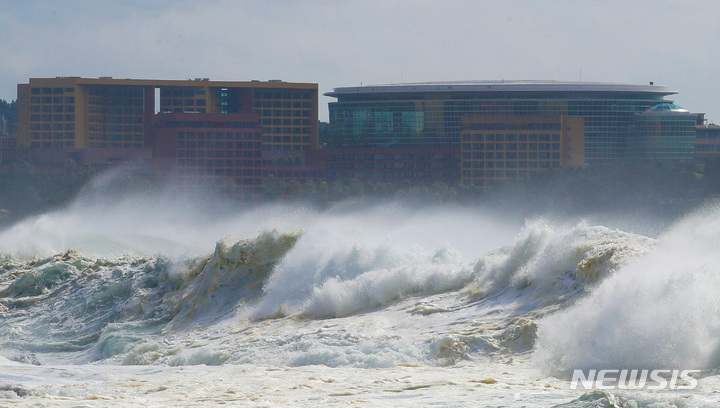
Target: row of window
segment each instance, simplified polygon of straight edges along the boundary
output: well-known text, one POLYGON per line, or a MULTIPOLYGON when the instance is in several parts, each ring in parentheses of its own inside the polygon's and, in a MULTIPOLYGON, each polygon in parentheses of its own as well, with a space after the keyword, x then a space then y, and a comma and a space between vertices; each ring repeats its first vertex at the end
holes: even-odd
POLYGON ((178 106, 206 106, 206 99, 161 99, 161 107, 178 106))
POLYGON ((33 113, 48 113, 55 112, 53 113, 71 112, 75 112, 75 105, 34 105, 29 109, 33 113))
POLYGON ((326 159, 329 161, 370 160, 437 160, 458 159, 459 155, 455 153, 448 154, 436 153, 409 153, 407 154, 329 154, 326 159))
POLYGON ((500 123, 473 123, 470 127, 474 130, 518 130, 522 129, 539 130, 560 130, 562 126, 558 123, 526 123, 522 124, 500 123))
POLYGON ((111 108, 101 106, 91 105, 88 108, 88 112, 91 114, 97 114, 108 115, 106 114, 115 115, 141 115, 145 112, 142 107, 138 107, 134 108, 130 107, 109 107, 111 108))
POLYGON ((286 101, 273 100, 271 101, 266 101, 255 100, 253 103, 253 108, 308 108, 308 109, 312 107, 310 102, 286 101))
POLYGON ((490 168, 554 168, 560 165, 558 161, 553 161, 546 160, 542 161, 489 161, 485 162, 481 161, 469 162, 463 162, 462 165, 463 169, 467 169, 471 168, 475 169, 490 168))
MULTIPOLYGON (((256 175, 260 175, 260 170, 259 165, 253 164, 250 166, 244 166, 244 160, 221 159, 212 159, 178 158, 177 161, 178 166, 187 168, 189 167, 212 168, 223 168, 232 171, 240 170, 249 171, 256 175), (242 168, 244 167, 253 167, 251 168, 242 168)), ((252 163, 259 163, 259 160, 256 160, 252 163)))
POLYGON ((228 151, 224 150, 189 150, 181 149, 177 151, 177 157, 196 157, 201 158, 210 157, 221 158, 225 157, 248 158, 260 157, 259 145, 255 147, 258 150, 232 150, 228 151))
POLYGON ((64 139, 75 139, 75 132, 31 132, 31 140, 64 139))
POLYGON ((720 145, 715 144, 709 145, 711 144, 696 144, 695 147, 695 151, 696 153, 709 152, 716 152, 720 151, 720 145))
POLYGON ((279 178, 301 180, 309 177, 313 179, 324 177, 323 172, 313 171, 302 171, 294 170, 296 171, 286 170, 263 170, 263 177, 267 177, 271 175, 279 178))
POLYGON ((41 95, 39 94, 47 95, 54 94, 59 95, 65 93, 73 93, 76 89, 73 87, 57 87, 53 88, 49 87, 43 88, 31 88, 31 95, 41 95))
POLYGON ((507 179, 526 178, 538 173, 538 170, 531 171, 525 170, 463 170, 462 174, 463 184, 468 185, 476 185, 474 186, 483 185, 477 183, 478 181, 482 182, 482 180, 472 180, 473 178, 488 179, 507 179))
POLYGON ((143 106, 143 100, 140 98, 110 98, 98 96, 88 98, 89 105, 104 106, 134 106, 139 107, 143 106))
POLYGON ((176 97, 174 98, 182 97, 191 98, 197 96, 204 96, 208 93, 203 89, 170 89, 160 88, 160 94, 161 98, 165 98, 176 97))
POLYGON ((31 142, 31 148, 42 148, 46 149, 53 148, 72 148, 76 146, 73 141, 67 142, 59 142, 31 142))
POLYGON ((560 143, 463 143, 462 146, 463 151, 476 150, 476 151, 495 150, 523 151, 530 150, 560 150, 560 143))
POLYGON ((30 130, 75 130, 75 123, 55 123, 31 123, 30 130))
POLYGON ((501 142, 506 141, 510 142, 519 141, 539 141, 543 142, 550 141, 560 141, 560 134, 473 134, 463 133, 462 137, 463 141, 496 141, 501 142))
POLYGON ((263 132, 266 134, 287 134, 292 132, 292 134, 310 134, 312 133, 310 128, 286 127, 263 127, 263 132))
POLYGON ((268 118, 264 118, 261 123, 264 125, 268 125, 299 126, 301 125, 308 126, 310 125, 310 119, 282 119, 276 118, 272 119, 268 118))
POLYGON ((124 148, 140 148, 144 147, 142 143, 122 143, 116 142, 112 143, 102 142, 90 142, 89 145, 90 148, 115 148, 119 149, 124 148))
POLYGON ((62 103, 69 104, 75 104, 75 97, 64 97, 60 96, 52 97, 47 96, 45 97, 30 97, 31 104, 64 104, 62 103))
POLYGON ((550 159, 559 160, 560 156, 560 152, 463 152, 462 155, 463 160, 490 160, 517 159, 524 160, 528 159, 533 160, 539 159, 544 160, 550 159))
MULTIPOLYGON (((246 167, 254 167, 259 168, 261 165, 261 160, 246 159, 240 160, 236 159, 234 160, 225 160, 223 166, 223 161, 213 160, 209 160, 217 165, 212 167, 233 167, 237 168, 246 167)), ((178 164, 182 164, 184 166, 188 165, 189 161, 185 159, 179 159, 183 162, 178 161, 178 164)), ((197 166, 201 162, 204 166, 205 161, 194 160, 190 163, 194 163, 193 166, 197 166)))
POLYGON ((89 115, 88 120, 89 123, 127 123, 142 124, 144 119, 140 116, 110 116, 110 117, 102 115, 89 115))
POLYGON ((254 99, 284 99, 288 100, 293 99, 300 99, 309 100, 313 98, 313 94, 306 92, 298 92, 286 91, 282 92, 278 91, 267 91, 255 90, 253 96, 254 99))
POLYGON ((305 144, 301 145, 273 144, 263 144, 263 151, 298 151, 307 150, 311 147, 305 144))
MULTIPOLYGON (((204 108, 197 108, 191 109, 181 108, 167 109, 163 108, 165 109, 161 109, 161 113, 207 113, 207 110, 204 108)), ((228 113, 226 112, 221 112, 224 113, 228 113)))
POLYGON ((310 144, 310 137, 308 136, 267 136, 263 136, 263 143, 297 143, 310 144))
POLYGON ((261 136, 261 133, 239 132, 207 132, 179 131, 177 134, 177 140, 193 140, 191 139, 202 140, 259 140, 261 136))
POLYGON ((100 133, 90 133, 88 136, 90 140, 100 141, 123 142, 139 142, 143 141, 143 134, 122 134, 114 133, 110 134, 100 133))
POLYGON ((229 122, 198 121, 168 121, 163 124, 163 127, 168 128, 232 128, 239 129, 246 128, 251 129, 256 127, 257 123, 253 122, 227 121, 229 122))
POLYGON ((75 120, 75 114, 65 115, 57 114, 53 115, 47 114, 39 115, 41 114, 34 114, 30 116, 32 122, 53 122, 51 121, 59 122, 63 121, 74 122, 75 120))
POLYGON ((311 112, 308 110, 288 110, 290 109, 282 110, 274 110, 266 109, 264 110, 256 109, 252 112, 262 117, 311 117, 311 112))
POLYGON ((327 168, 331 170, 341 170, 364 169, 402 169, 400 168, 409 169, 421 169, 444 168, 457 168, 461 164, 457 162, 443 161, 441 162, 422 162, 418 163, 412 162, 391 162, 369 163, 328 163, 327 168))
MULTIPOLYGON (((214 176, 208 176, 206 172, 201 169, 187 168, 181 168, 176 171, 180 176, 177 180, 179 184, 188 187, 206 187, 210 185, 225 185, 228 181, 225 176, 232 177, 234 176, 232 174, 226 175, 224 171, 217 175, 217 169, 213 172, 214 176), (222 178, 216 178, 215 176, 220 176, 222 178), (204 174, 204 176, 200 176, 200 174, 204 174)), ((262 184, 262 176, 257 176, 253 178, 234 178, 233 183, 237 186, 243 185, 246 186, 258 186, 262 184)), ((238 191, 242 191, 241 187, 238 191)))
POLYGON ((442 171, 396 171, 374 172, 335 172, 329 171, 327 174, 327 178, 331 180, 336 179, 419 179, 426 178, 447 180, 452 182, 458 178, 457 170, 444 170, 442 171))

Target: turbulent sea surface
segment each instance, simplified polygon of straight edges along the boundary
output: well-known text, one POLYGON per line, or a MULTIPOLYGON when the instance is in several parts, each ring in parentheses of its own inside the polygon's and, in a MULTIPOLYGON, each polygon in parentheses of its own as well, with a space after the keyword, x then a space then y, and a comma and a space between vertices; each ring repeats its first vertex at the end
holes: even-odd
POLYGON ((0 406, 79 407, 194 406, 335 406, 678 407, 717 406, 720 401, 720 208, 716 203, 655 232, 626 220, 612 224, 589 220, 518 219, 477 209, 342 205, 320 212, 296 206, 271 206, 234 212, 160 198, 127 198, 81 204, 25 220, 0 233, 0 406), (695 369, 698 388, 691 390, 590 390, 569 388, 573 369, 695 369))

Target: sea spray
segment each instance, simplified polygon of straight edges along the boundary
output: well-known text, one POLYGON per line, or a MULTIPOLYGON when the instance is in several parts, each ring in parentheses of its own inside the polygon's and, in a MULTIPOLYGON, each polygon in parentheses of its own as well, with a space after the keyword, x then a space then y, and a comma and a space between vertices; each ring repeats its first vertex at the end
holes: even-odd
POLYGON ((605 280, 589 295, 567 310, 548 316, 539 322, 538 339, 533 359, 550 374, 567 376, 574 369, 707 369, 720 367, 720 299, 717 295, 720 285, 720 252, 716 251, 720 243, 720 224, 717 220, 718 207, 713 206, 688 217, 660 237, 656 248, 645 255, 621 267, 611 276, 605 280))
POLYGON ((655 241, 646 237, 600 226, 592 226, 584 222, 573 225, 555 225, 543 219, 538 219, 527 222, 512 244, 490 252, 479 259, 474 267, 475 279, 464 289, 477 296, 482 296, 513 288, 523 289, 530 286, 537 295, 547 297, 546 301, 552 301, 552 296, 561 296, 572 295, 578 290, 592 285, 610 275, 621 265, 652 248, 655 241))
POLYGON ((356 236, 349 239, 328 240, 310 232, 303 237, 274 273, 265 288, 266 295, 254 309, 250 317, 259 318, 295 314, 308 318, 326 318, 348 316, 357 312, 382 306, 414 295, 438 293, 461 288, 471 276, 470 268, 462 263, 461 256, 450 248, 441 248, 434 252, 415 246, 407 249, 395 247, 390 240, 378 243, 359 241, 356 236))

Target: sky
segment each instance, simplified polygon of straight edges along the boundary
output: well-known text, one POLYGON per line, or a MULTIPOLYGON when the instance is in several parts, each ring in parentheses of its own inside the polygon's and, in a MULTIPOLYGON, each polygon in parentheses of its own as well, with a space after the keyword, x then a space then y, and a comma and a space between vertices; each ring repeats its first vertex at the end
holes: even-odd
POLYGON ((18 83, 27 83, 28 78, 66 76, 160 79, 271 80, 318 83, 320 92, 320 120, 327 121, 327 103, 335 100, 321 95, 339 87, 399 83, 466 80, 550 80, 664 85, 679 93, 670 98, 692 112, 702 112, 710 122, 720 123, 720 54, 715 47, 720 41, 720 3, 716 0, 490 0, 354 0, 153 0, 0 0, 0 100, 16 100, 18 83))

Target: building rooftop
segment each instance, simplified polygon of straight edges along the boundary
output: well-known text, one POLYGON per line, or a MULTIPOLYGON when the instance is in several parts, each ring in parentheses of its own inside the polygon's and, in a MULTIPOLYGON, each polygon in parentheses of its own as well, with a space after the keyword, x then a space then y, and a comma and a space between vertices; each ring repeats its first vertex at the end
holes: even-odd
POLYGON ((622 92, 649 93, 663 95, 678 94, 664 86, 651 83, 647 85, 638 85, 614 83, 590 82, 549 81, 537 80, 517 80, 511 81, 505 80, 463 81, 439 82, 407 83, 335 88, 332 92, 325 93, 326 96, 337 97, 341 95, 422 92, 445 92, 449 91, 458 92, 622 92))
POLYGON ((693 117, 700 121, 701 124, 704 119, 704 114, 700 113, 692 113, 685 109, 680 106, 670 103, 663 103, 654 106, 640 113, 641 116, 662 116, 693 117))
POLYGON ((690 112, 678 105, 669 103, 665 103, 663 104, 659 104, 649 109, 649 111, 658 112, 665 112, 663 113, 672 112, 685 113, 690 112))
POLYGON ((247 81, 231 81, 221 80, 217 81, 206 78, 200 78, 180 80, 174 79, 145 79, 123 78, 116 78, 105 76, 97 78, 80 77, 72 76, 60 76, 53 78, 30 78, 28 82, 42 86, 51 86, 59 82, 63 82, 84 85, 109 85, 169 87, 174 86, 185 87, 185 86, 208 87, 229 87, 270 88, 318 88, 318 83, 306 83, 286 82, 282 80, 274 79, 266 81, 253 80, 247 81))

